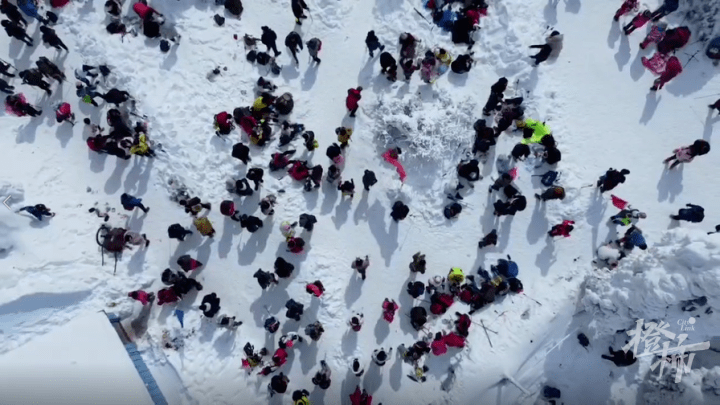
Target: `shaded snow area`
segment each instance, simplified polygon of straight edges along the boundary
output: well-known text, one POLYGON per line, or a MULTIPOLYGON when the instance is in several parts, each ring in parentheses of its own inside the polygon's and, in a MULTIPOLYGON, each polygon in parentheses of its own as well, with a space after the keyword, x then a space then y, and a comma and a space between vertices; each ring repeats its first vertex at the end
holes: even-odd
MULTIPOLYGON (((642 66, 641 57, 655 54, 654 46, 639 49, 649 25, 626 37, 621 29, 633 16, 612 17, 622 1, 491 0, 473 48, 476 63, 468 74, 447 73, 427 85, 415 74, 410 82, 389 82, 380 72, 378 55, 370 59, 363 40, 370 29, 398 60, 400 33, 409 32, 421 40, 417 54, 442 46, 456 57, 468 48, 453 44, 449 34, 415 13, 430 18, 420 1, 307 0, 310 17, 296 27, 288 1, 246 1, 239 21, 210 0, 170 0, 151 3, 183 37, 168 53, 160 52, 157 40, 107 34, 103 0, 87 0, 58 9, 57 32, 71 52, 58 54, 41 43, 38 22, 31 22, 27 32, 36 40, 33 48, 0 34, 0 56, 22 71, 44 55, 61 66, 69 79, 49 95, 14 78, 10 82, 44 113, 37 118, 0 115, 0 197, 15 210, 42 202, 58 215, 41 221, 0 207, 0 355, 0 377, 27 366, 42 368, 44 356, 28 349, 34 342, 62 352, 49 333, 88 313, 104 310, 120 315, 170 404, 290 404, 293 390, 307 389, 311 404, 347 404, 357 385, 372 395, 374 404, 545 404, 544 386, 560 389, 556 404, 720 404, 720 235, 708 235, 720 221, 716 149, 670 171, 661 163, 674 149, 702 138, 712 144, 718 114, 707 109, 720 91, 716 72, 694 30, 688 45, 676 52, 685 70, 658 92, 648 91, 656 77, 642 66), (550 127, 563 157, 556 167, 567 198, 540 203, 532 196, 545 190, 537 176, 551 168, 534 159, 517 163, 516 187, 528 198, 528 208, 514 216, 494 217, 493 204, 501 194, 486 191, 498 174, 497 160, 521 140, 521 132, 503 132, 479 169, 484 179, 461 191, 463 210, 457 219, 447 221, 442 212, 457 183, 456 163, 471 155, 474 130, 493 84, 503 75, 509 79, 505 97, 524 96, 525 115, 550 127), (429 309, 429 293, 414 300, 406 291, 407 282, 447 275, 452 266, 474 275, 508 255, 517 263, 525 293, 507 295, 473 313, 466 347, 423 357, 427 380, 421 384, 408 378, 415 370, 397 354, 400 343, 408 346, 432 333, 452 330, 456 312, 467 313, 470 307, 457 300, 443 316, 431 316, 424 331, 415 331, 407 315, 415 304, 429 309), (113 66, 102 91, 114 86, 135 96, 138 115, 147 115, 148 137, 162 147, 155 158, 120 159, 88 150, 85 117, 106 127, 107 104, 99 98, 100 108, 82 103, 75 94, 73 71, 83 64, 113 66), (256 80, 262 75, 278 85, 277 94, 292 92, 295 106, 288 118, 314 132, 320 148, 309 153, 298 138, 290 147, 279 147, 275 139, 263 148, 251 146, 248 167, 230 156, 233 144, 249 139, 238 127, 224 139, 214 135, 213 116, 254 103, 256 80), (684 346, 710 342, 676 383, 676 366, 651 369, 658 356, 641 356, 630 367, 618 367, 600 356, 625 346, 638 320, 669 324, 667 331, 686 335, 684 346), (337 140, 335 127, 353 127, 341 178, 355 181, 356 195, 348 199, 326 180, 310 193, 282 171, 268 172, 271 153, 296 148, 295 157, 329 168, 325 149, 337 140), (611 192, 647 214, 639 223, 649 248, 634 250, 612 270, 593 264, 598 246, 621 237, 627 228, 608 222, 618 211, 609 200, 611 192), (204 288, 187 294, 178 304, 144 306, 126 296, 132 290, 159 291, 161 273, 187 253, 205 265, 191 274, 204 288), (305 338, 295 344, 280 371, 289 377, 288 392, 268 397, 268 377, 241 368, 246 342, 274 353, 281 335, 295 331, 305 338), (182 242, 168 238, 167 227, 176 222, 193 229, 191 217, 173 200, 171 179, 184 183, 190 193, 213 205, 209 217, 217 232, 213 239, 195 233, 182 242), (106 252, 103 263, 94 235, 104 220, 87 211, 93 206, 110 208, 108 224, 146 233, 151 245, 126 251, 116 264, 106 252), (246 61, 242 38, 245 32, 259 38, 263 24, 278 32, 280 75, 246 61), (312 232, 297 230, 307 243, 302 255, 289 253, 279 227, 306 212, 319 219, 312 232), (242 197, 226 192, 225 180, 242 178, 250 167, 264 167, 265 183, 252 197, 242 197), (283 40, 293 28, 307 41, 316 36, 323 41, 317 67, 303 49, 296 66, 283 40), (235 330, 220 328, 197 309, 204 295, 214 292, 220 299, 221 312, 244 322, 235 330), (554 28, 565 36, 560 56, 534 68, 528 57, 554 28), (260 268, 271 272, 278 256, 296 266, 291 277, 263 292, 252 275, 260 268), (231 198, 240 212, 262 218, 265 226, 252 234, 219 212, 220 202, 231 198), (602 195, 593 185, 609 167, 631 171, 624 184, 602 195), (703 223, 678 222, 668 217, 689 202, 706 208, 703 223), (73 127, 55 122, 54 104, 69 101, 79 122, 73 127), (356 119, 348 116, 345 101, 348 88, 364 87, 356 119), (404 183, 382 154, 397 146, 403 150, 398 159, 408 173, 404 183), (122 192, 138 196, 151 211, 125 211, 119 203, 122 192), (576 221, 570 238, 548 238, 547 230, 566 219, 576 221), (310 382, 324 359, 333 374, 327 391, 310 382), (300 322, 285 317, 285 303, 291 298, 306 306, 300 322), (410 215, 400 223, 390 219, 391 206, 399 199, 410 207, 410 215), (273 217, 261 214, 258 202, 269 193, 279 198, 273 217), (427 272, 411 273, 407 267, 418 250, 427 256, 427 272), (394 299, 400 308, 392 324, 382 318, 383 299, 394 299), (321 321, 325 331, 317 343, 304 334, 305 325, 321 321), (357 256, 371 260, 364 282, 350 266, 357 256), (371 354, 381 347, 394 350, 384 367, 372 363, 371 354), (498 246, 478 250, 479 239, 497 228, 498 246), (361 189, 364 170, 374 170, 379 182, 368 192, 361 189), (319 299, 305 292, 306 284, 321 279, 326 291, 319 299), (272 336, 262 328, 269 314, 281 320, 280 330, 272 336), (346 324, 356 311, 364 314, 365 325, 356 333, 346 324), (366 372, 357 378, 349 367, 356 357, 366 372), (223 27, 212 21, 216 12, 227 17, 223 27), (587 348, 579 345, 579 332, 590 339, 587 348), (208 80, 208 73, 220 65, 221 74, 208 80), (174 310, 184 311, 183 328, 174 310)), ((666 19, 670 26, 687 25, 709 37, 715 34, 716 2, 688 1, 666 19)), ((116 339, 89 325, 77 328, 78 341, 116 339)), ((21 404, 0 391, 1 404, 21 404)), ((124 3, 123 15, 133 16, 132 2, 124 3)), ((127 396, 148 394, 140 388, 127 396)))

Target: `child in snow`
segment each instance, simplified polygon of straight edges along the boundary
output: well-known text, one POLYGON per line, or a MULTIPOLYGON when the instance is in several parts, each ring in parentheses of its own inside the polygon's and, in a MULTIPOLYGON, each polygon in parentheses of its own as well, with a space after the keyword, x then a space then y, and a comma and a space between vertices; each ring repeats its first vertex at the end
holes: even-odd
POLYGON ((321 338, 322 334, 324 331, 324 329, 320 321, 317 321, 311 324, 310 324, 305 327, 305 334, 309 336, 313 341, 317 341, 321 338))
POLYGON ((374 57, 373 52, 379 48, 381 52, 385 50, 385 46, 381 44, 374 31, 372 30, 368 32, 366 37, 365 42, 369 52, 369 55, 371 58, 374 57))
POLYGON ((688 203, 685 208, 680 209, 677 215, 670 215, 671 219, 679 221, 682 220, 694 223, 700 223, 704 218, 704 208, 700 206, 688 203))
POLYGON ((496 229, 493 229, 490 233, 484 236, 478 244, 478 248, 481 249, 488 246, 495 246, 497 243, 497 233, 496 229))
POLYGON ((338 140, 342 149, 346 148, 349 144, 350 139, 353 133, 353 129, 352 128, 344 127, 339 127, 335 129, 335 133, 337 134, 338 140))
POLYGON ((217 325, 220 327, 225 327, 225 328, 234 330, 244 322, 241 321, 235 321, 236 317, 234 316, 231 317, 226 315, 220 315, 217 320, 217 325))
POLYGON ((386 298, 382 304, 383 312, 383 317, 388 323, 392 323, 394 319, 395 314, 399 307, 395 301, 391 299, 390 300, 386 298))
POLYGON ((366 278, 366 270, 369 266, 369 256, 366 255, 364 261, 362 258, 358 257, 354 260, 351 266, 351 268, 356 269, 364 281, 366 278))
POLYGON ((125 246, 129 248, 131 246, 141 246, 148 247, 150 242, 147 238, 145 234, 141 234, 137 232, 131 231, 127 231, 124 238, 125 242, 125 246))
POLYGON ((306 292, 317 297, 321 297, 325 290, 323 285, 321 281, 317 280, 312 283, 307 284, 306 287, 306 292))
POLYGON ((639 4, 639 0, 624 0, 623 4, 620 7, 616 12, 614 16, 614 21, 618 21, 620 17, 632 11, 637 11, 639 4))
POLYGON ((380 367, 382 367, 387 361, 389 357, 392 353, 392 347, 386 352, 384 348, 377 349, 373 352, 372 359, 374 363, 380 367))
POLYGON ((298 223, 300 227, 311 233, 314 228, 314 224, 318 222, 315 216, 310 214, 304 213, 300 215, 298 223))
POLYGON ((350 181, 346 181, 341 184, 338 185, 338 190, 340 190, 342 194, 343 197, 348 196, 352 199, 354 195, 354 181, 352 178, 350 181))
POLYGON ((555 186, 547 189, 541 194, 535 194, 535 197, 543 202, 549 200, 558 199, 563 200, 565 197, 565 191, 563 187, 559 186, 555 186))
POLYGON ((622 169, 620 172, 610 167, 603 176, 600 177, 596 184, 601 193, 614 189, 619 183, 624 183, 626 175, 630 174, 630 171, 626 169, 622 169))
POLYGON ((356 313, 349 321, 348 323, 352 330, 356 332, 360 331, 364 322, 364 315, 361 313, 356 313))
POLYGON ((646 218, 647 215, 637 209, 630 208, 629 204, 628 206, 617 214, 611 217, 610 218, 611 223, 618 225, 627 226, 634 222, 637 222, 637 220, 646 218))
POLYGON ((56 213, 52 213, 44 204, 37 204, 33 206, 27 206, 20 208, 17 212, 25 211, 34 216, 37 220, 42 221, 43 216, 54 217, 56 213))
POLYGON ((625 35, 629 35, 635 30, 644 26, 647 22, 651 20, 652 16, 651 12, 649 10, 645 10, 638 14, 625 26, 623 28, 625 35))
POLYGON ((418 272, 424 275, 426 268, 426 264, 425 255, 420 252, 417 252, 412 256, 413 260, 409 265, 410 271, 413 272, 418 272))
POLYGON ((551 57, 556 58, 559 54, 562 49, 563 45, 563 36, 557 31, 553 31, 546 39, 545 44, 539 45, 533 45, 529 48, 538 48, 541 50, 535 55, 530 58, 535 60, 535 66, 537 66, 551 57))
POLYGON ((260 269, 254 273, 253 277, 257 279, 259 286, 264 290, 270 286, 270 284, 278 284, 278 279, 276 275, 272 273, 264 271, 260 269))
POLYGON ((299 254, 303 253, 304 249, 305 243, 303 239, 298 237, 292 237, 287 240, 287 251, 288 251, 295 254, 299 254))
POLYGON ((322 45, 322 41, 318 38, 315 37, 311 39, 306 43, 308 50, 308 52, 314 62, 318 64, 321 63, 321 60, 318 56, 318 54, 321 49, 322 45))
POLYGON ((331 371, 327 364, 324 360, 320 360, 321 370, 316 373, 312 380, 313 384, 317 385, 322 389, 328 389, 331 384, 331 371))
POLYGON ((391 213, 391 217, 397 222, 406 218, 409 213, 409 207, 401 201, 396 201, 392 207, 391 213))
POLYGON ((683 70, 682 64, 676 56, 672 56, 667 61, 665 69, 660 76, 655 80, 653 85, 650 90, 655 91, 659 90, 663 88, 665 84, 680 74, 683 70))
POLYGON ((148 293, 142 290, 136 290, 138 291, 133 291, 129 293, 128 294, 128 298, 129 297, 136 300, 141 302, 143 306, 147 305, 149 301, 151 303, 153 302, 155 298, 155 294, 151 292, 152 293, 148 293))
POLYGON ((668 169, 672 169, 681 163, 689 163, 697 156, 703 155, 709 152, 710 148, 710 144, 704 140, 700 139, 695 141, 692 145, 678 148, 673 151, 674 155, 664 160, 665 164, 673 162, 668 169))
POLYGON ((363 89, 360 85, 356 88, 352 88, 348 90, 348 94, 346 100, 346 106, 350 113, 349 116, 354 118, 359 106, 358 102, 361 98, 361 92, 363 89))
POLYGON ((377 183, 377 180, 374 172, 366 169, 363 176, 362 180, 365 190, 368 191, 370 190, 370 187, 377 183))
POLYGON ((574 221, 568 220, 564 220, 560 225, 554 225, 548 233, 549 236, 552 237, 559 236, 570 237, 570 232, 575 228, 572 226, 574 223, 574 221))
POLYGON ((361 365, 358 358, 354 358, 352 363, 351 366, 351 370, 356 377, 361 377, 363 374, 365 370, 364 369, 361 365))
POLYGON ((55 112, 56 114, 56 120, 59 124, 65 121, 69 122, 73 127, 75 123, 75 114, 71 112, 71 107, 69 103, 64 102, 58 105, 55 112))
POLYGON ((169 226, 168 230, 168 234, 169 238, 173 239, 177 239, 180 241, 184 241, 185 237, 193 232, 176 223, 169 226))
POLYGON ((146 208, 142 203, 142 199, 132 196, 124 192, 121 196, 121 204, 125 210, 132 211, 136 207, 141 209, 145 213, 149 212, 149 208, 146 208))

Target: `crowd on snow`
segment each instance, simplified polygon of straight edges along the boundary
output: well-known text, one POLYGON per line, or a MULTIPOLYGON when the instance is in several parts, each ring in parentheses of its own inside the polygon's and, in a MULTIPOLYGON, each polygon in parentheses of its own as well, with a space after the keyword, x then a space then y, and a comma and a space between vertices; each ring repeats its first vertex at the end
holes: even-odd
MULTIPOLYGON (((337 142, 327 146, 328 167, 293 158, 297 150, 287 148, 299 138, 309 153, 321 147, 312 132, 302 124, 288 121, 295 104, 291 93, 276 95, 277 85, 261 76, 256 83, 254 104, 220 112, 213 117, 216 136, 229 136, 237 126, 248 140, 234 144, 230 155, 249 167, 244 178, 227 180, 227 192, 244 198, 262 192, 264 168, 251 165, 250 149, 266 147, 276 139, 278 148, 267 167, 270 172, 285 171, 308 192, 316 192, 324 179, 338 188, 344 198, 354 198, 355 179, 342 179, 346 152, 354 132, 351 126, 336 127, 337 142)), ((526 209, 527 200, 515 183, 518 162, 533 160, 538 168, 551 168, 539 176, 546 189, 534 196, 542 202, 566 198, 556 167, 563 157, 550 129, 541 119, 526 117, 523 97, 505 98, 509 80, 503 77, 493 84, 481 118, 474 123, 473 157, 457 164, 458 183, 442 213, 450 220, 458 217, 463 210, 463 194, 483 179, 479 170, 500 136, 509 130, 522 132, 522 139, 509 152, 497 158, 498 176, 489 186, 488 192, 500 194, 493 206, 495 216, 514 215, 526 209)), ((417 305, 405 310, 413 329, 427 333, 415 343, 399 346, 396 351, 414 370, 408 377, 422 383, 428 370, 422 359, 429 353, 438 356, 466 346, 473 313, 510 294, 523 292, 518 266, 509 255, 486 270, 481 267, 474 276, 455 266, 445 276, 433 275, 426 281, 411 281, 406 293, 430 306, 417 305), (458 300, 471 307, 467 314, 456 310, 453 330, 431 332, 433 319, 447 312, 458 300)), ((423 5, 431 11, 433 22, 450 33, 453 43, 468 45, 468 52, 454 58, 450 51, 439 47, 426 49, 413 33, 402 33, 398 38, 399 57, 393 55, 371 30, 364 39, 371 59, 378 51, 381 73, 391 81, 397 80, 398 64, 407 82, 418 69, 423 82, 432 83, 449 69, 458 74, 466 74, 474 63, 471 50, 480 19, 488 10, 484 0, 449 1, 429 0, 423 5)), ((129 159, 134 155, 151 158, 156 156, 144 116, 137 113, 133 97, 126 91, 106 86, 110 67, 83 65, 75 70, 76 94, 81 101, 100 108, 96 98, 105 101, 108 131, 85 118, 90 134, 86 143, 92 151, 129 159), (131 116, 142 119, 133 124, 131 116)), ((652 90, 659 89, 682 70, 673 52, 686 44, 690 34, 686 26, 670 29, 660 19, 678 8, 677 0, 666 0, 658 10, 640 12, 623 29, 628 35, 648 22, 655 21, 641 47, 656 43, 659 53, 643 63, 660 74, 652 90)), ((181 35, 166 27, 164 16, 142 0, 131 6, 138 18, 122 18, 122 0, 106 0, 107 32, 125 35, 140 30, 148 38, 159 38, 164 53, 181 35)), ((52 10, 41 16, 39 6, 31 0, 17 0, 17 5, 2 0, 3 25, 8 35, 32 47, 34 39, 25 32, 29 24, 24 15, 38 20, 43 42, 61 52, 69 50, 51 27, 59 20, 52 10)), ((176 259, 180 272, 167 267, 160 276, 165 287, 156 292, 132 291, 127 295, 147 306, 157 298, 159 305, 178 303, 188 292, 204 289, 191 273, 205 265, 186 254, 176 259)), ((623 236, 597 248, 597 263, 613 267, 635 248, 648 248, 637 222, 647 216, 614 195, 612 203, 622 210, 609 219, 612 224, 629 227, 623 236)), ((176 222, 168 227, 168 237, 182 242, 195 231, 210 239, 216 233, 208 215, 213 206, 177 183, 173 199, 190 216, 194 230, 176 222)), ((264 375, 274 374, 286 363, 290 350, 304 339, 296 332, 283 333, 273 354, 248 342, 244 347, 243 368, 264 375)), ((0 74, 52 94, 51 80, 59 83, 67 80, 63 69, 45 57, 38 58, 35 68, 13 72, 12 64, 0 61, 0 74)), ((260 38, 244 35, 247 61, 269 67, 268 73, 280 74, 276 32, 264 25, 260 38), (258 41, 266 46, 266 53, 257 48, 258 41)), ((131 247, 146 248, 151 244, 144 233, 103 225, 97 239, 103 250, 118 253, 131 247)), ((295 221, 283 221, 280 226, 289 253, 304 254, 307 239, 296 231, 312 232, 318 218, 306 212, 295 221)), ((253 275, 262 290, 271 290, 293 275, 294 264, 278 256, 272 272, 259 269, 253 275)), ((7 93, 6 110, 14 115, 36 117, 43 113, 5 80, 0 78, 0 90, 7 93)), ((214 292, 203 296, 199 309, 205 318, 215 320, 219 326, 235 329, 244 323, 236 317, 220 313, 221 299, 214 292)), ((296 64, 305 44, 312 63, 320 64, 321 39, 313 38, 304 43, 299 32, 291 31, 284 41, 296 64)), ((240 212, 231 198, 219 203, 219 211, 252 234, 264 226, 263 218, 240 212)), ((535 66, 560 55, 563 36, 554 30, 530 57, 535 66)), ((709 143, 701 139, 678 149, 665 162, 671 169, 709 151, 709 143)), ((594 185, 601 194, 625 182, 630 170, 609 168, 594 185)), ((670 218, 699 223, 705 218, 702 206, 689 204, 670 218)), ((271 377, 268 386, 270 395, 286 393, 290 379, 281 371, 271 377)), ((356 117, 363 90, 362 86, 347 90, 346 106, 350 117, 356 117)), ((331 369, 323 360, 311 382, 325 390, 331 385, 331 369)), ((75 125, 75 116, 68 101, 55 104, 56 121, 75 125)), ((286 302, 286 319, 301 322, 305 306, 293 298, 286 302)), ((392 148, 382 157, 396 168, 402 181, 406 175, 400 159, 401 148, 392 148)), ((363 256, 347 264, 364 281, 371 263, 369 256, 363 256)), ((265 194, 258 205, 265 217, 274 215, 278 200, 274 194, 265 194)), ((149 211, 140 198, 124 193, 120 202, 124 209, 149 211)), ((549 237, 572 235, 574 221, 567 219, 548 230, 549 237)), ((388 297, 381 303, 384 321, 392 323, 400 306, 388 297)), ((394 221, 403 221, 411 208, 401 200, 393 202, 390 215, 394 221)), ((418 251, 409 264, 410 273, 426 274, 426 256, 418 251)), ((306 324, 304 332, 312 341, 320 340, 324 331, 321 321, 306 324)), ((309 8, 303 0, 292 0, 291 9, 300 26, 309 8)), ((56 215, 42 204, 20 208, 42 221, 43 217, 56 215)), ((370 359, 378 367, 385 365, 394 349, 377 348, 370 359)), ((238 18, 244 9, 240 0, 215 1, 238 18)), ((373 398, 358 386, 350 398, 353 404, 370 405, 373 398)), ((306 292, 319 300, 326 291, 321 279, 307 284, 306 292)), ((634 362, 632 353, 612 352, 606 357, 621 365, 634 362)), ((281 322, 273 313, 264 318, 265 331, 275 335, 281 322)), ((497 244, 497 232, 494 228, 478 242, 479 250, 497 244)), ((615 20, 638 8, 638 0, 626 0, 615 15, 615 20)), ((363 313, 354 313, 347 323, 353 332, 361 332, 364 320, 363 313)), ((309 405, 308 390, 296 389, 291 396, 296 405, 309 405)), ((361 181, 366 192, 378 181, 374 172, 366 169, 361 181)), ((349 365, 356 376, 364 374, 363 360, 356 358, 349 365)), ((111 208, 93 207, 89 211, 108 221, 111 208)), ((51 7, 62 8, 69 0, 52 0, 51 7)), ((709 107, 720 109, 720 100, 709 107)))

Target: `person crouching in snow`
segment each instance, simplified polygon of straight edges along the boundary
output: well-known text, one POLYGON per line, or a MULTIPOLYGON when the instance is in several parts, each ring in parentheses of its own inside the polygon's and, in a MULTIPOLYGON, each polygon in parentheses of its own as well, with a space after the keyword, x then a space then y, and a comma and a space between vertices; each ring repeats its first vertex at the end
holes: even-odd
POLYGON ((26 206, 19 209, 17 213, 25 211, 34 216, 37 220, 42 221, 43 216, 54 217, 56 213, 52 213, 44 204, 37 204, 33 206, 26 206))
POLYGON ((321 370, 316 373, 312 380, 313 383, 322 389, 328 389, 331 384, 331 371, 327 364, 324 360, 320 360, 321 370))
POLYGON ((317 321, 311 324, 310 324, 305 327, 305 334, 309 336, 313 341, 318 341, 321 337, 324 330, 322 323, 319 321, 317 321))
POLYGON ((361 98, 361 92, 363 89, 360 85, 356 88, 352 88, 347 91, 348 94, 346 100, 346 106, 349 112, 349 117, 354 117, 359 107, 358 103, 361 98))
POLYGON ((443 211, 443 215, 448 219, 452 219, 457 217, 462 211, 462 207, 459 203, 455 202, 452 202, 445 206, 443 211))
POLYGON ((647 249, 646 241, 640 229, 633 225, 626 232, 624 237, 615 242, 623 247, 626 251, 632 251, 635 246, 639 247, 642 251, 647 249))
POLYGON ((321 63, 321 59, 318 56, 318 54, 321 49, 322 45, 322 41, 318 38, 315 37, 306 42, 308 52, 314 62, 318 64, 321 63))
POLYGON ((306 287, 306 292, 310 294, 314 295, 319 298, 320 297, 321 297, 325 290, 323 285, 321 281, 317 280, 312 283, 307 284, 306 287))
POLYGON ((303 253, 305 244, 305 242, 302 238, 298 237, 292 237, 287 240, 287 251, 288 251, 295 254, 299 254, 303 253))
POLYGON ((269 216, 273 215, 275 211, 274 212, 274 207, 276 203, 277 199, 273 194, 270 194, 263 198, 259 204, 261 209, 261 211, 264 215, 269 216))
POLYGON ((278 284, 278 279, 276 275, 272 273, 260 269, 254 273, 253 277, 257 279, 258 283, 263 290, 267 288, 272 284, 278 284))
POLYGON ((366 280, 366 270, 369 266, 370 262, 369 261, 369 256, 366 255, 364 261, 362 258, 358 257, 354 260, 351 266, 351 268, 358 271, 358 272, 361 276, 362 280, 366 280))
POLYGON ((66 121, 70 123, 73 127, 75 124, 75 115, 76 114, 72 113, 70 103, 64 102, 57 106, 55 111, 56 115, 56 121, 59 123, 66 121))
POLYGON ((625 182, 626 178, 624 177, 630 173, 630 171, 626 169, 622 169, 620 172, 610 167, 603 176, 600 177, 596 184, 601 193, 614 189, 618 185, 625 182))
POLYGON ((148 293, 142 290, 136 290, 138 291, 133 291, 129 293, 128 294, 128 298, 129 297, 136 300, 141 302, 143 306, 153 302, 155 298, 155 294, 151 292, 152 293, 148 293))
POLYGON ((549 236, 552 237, 559 236, 570 237, 570 232, 575 228, 571 225, 575 223, 574 221, 568 220, 563 220, 562 224, 554 225, 548 233, 549 236))
POLYGON ((392 207, 391 213, 391 217, 397 222, 406 218, 409 213, 409 207, 401 201, 396 201, 392 207))
MULTIPOLYGON (((482 180, 483 176, 480 175, 479 166, 479 162, 476 158, 468 161, 462 161, 457 167, 457 171, 459 179, 463 179, 467 181, 467 184, 473 187, 472 182, 482 180)), ((459 181, 456 189, 464 188, 464 185, 459 181)))
POLYGON ((176 262, 179 265, 181 269, 187 272, 192 271, 202 266, 204 264, 194 259, 189 255, 186 254, 179 257, 176 262))
POLYGON ((224 111, 219 113, 214 116, 214 126, 216 130, 216 136, 228 135, 234 129, 234 125, 232 121, 232 116, 227 112, 224 111))

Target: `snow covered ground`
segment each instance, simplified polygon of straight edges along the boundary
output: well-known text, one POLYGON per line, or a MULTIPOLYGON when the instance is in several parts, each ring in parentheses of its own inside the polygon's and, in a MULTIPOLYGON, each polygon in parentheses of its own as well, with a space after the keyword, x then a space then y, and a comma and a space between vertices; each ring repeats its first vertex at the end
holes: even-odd
MULTIPOLYGON (((159 274, 185 252, 207 264, 196 277, 206 288, 176 306, 186 312, 183 330, 169 307, 153 308, 144 334, 137 341, 150 366, 172 371, 157 380, 170 400, 185 404, 290 403, 289 395, 266 398, 267 379, 241 370, 244 343, 275 350, 280 333, 269 337, 261 327, 267 308, 281 320, 283 334, 320 319, 326 330, 320 342, 300 344, 282 370, 290 379, 289 390, 308 388, 312 403, 345 403, 358 383, 384 404, 534 403, 545 383, 561 389, 564 404, 717 403, 720 390, 718 362, 711 349, 696 357, 697 370, 672 392, 651 384, 650 357, 624 369, 600 358, 610 344, 617 350, 630 337, 614 331, 632 328, 638 318, 664 320, 679 334, 678 320, 698 316, 687 343, 705 342, 718 335, 716 315, 704 311, 720 307, 720 236, 704 234, 720 221, 713 203, 720 199, 715 151, 669 173, 660 162, 677 147, 701 138, 711 142, 716 118, 707 114, 707 106, 720 90, 714 66, 701 53, 662 92, 648 92, 654 76, 640 65, 640 57, 654 52, 637 48, 645 29, 626 37, 612 17, 620 2, 509 0, 492 2, 474 47, 477 64, 467 76, 448 73, 431 86, 418 81, 389 83, 366 53, 363 39, 371 28, 395 55, 399 33, 412 32, 427 46, 443 46, 455 55, 464 50, 412 10, 421 3, 397 0, 359 1, 309 0, 312 16, 298 29, 305 41, 316 36, 323 41, 320 66, 311 66, 304 51, 296 68, 287 49, 281 47, 278 94, 289 90, 296 100, 291 119, 316 133, 321 148, 311 155, 296 140, 299 156, 328 167, 324 149, 335 140, 334 127, 351 124, 355 129, 342 178, 359 182, 365 168, 375 170, 380 183, 349 201, 326 183, 318 192, 306 193, 292 179, 267 174, 262 195, 284 189, 275 214, 252 236, 218 213, 226 177, 242 177, 247 168, 229 155, 239 131, 222 141, 212 133, 213 114, 253 103, 253 82, 268 72, 246 63, 240 40, 244 32, 259 36, 262 24, 276 30, 279 44, 294 25, 288 2, 246 2, 242 20, 228 18, 223 28, 213 24, 212 15, 224 12, 211 1, 184 0, 152 3, 182 34, 181 45, 162 55, 155 41, 126 35, 123 42, 105 32, 102 1, 74 2, 62 10, 57 32, 72 51, 59 57, 68 76, 83 63, 114 65, 113 84, 137 97, 139 111, 149 116, 150 136, 167 150, 156 159, 120 160, 88 151, 82 117, 104 122, 106 109, 79 104, 71 80, 48 97, 16 80, 14 85, 45 110, 41 120, 0 115, 2 196, 10 195, 13 208, 43 202, 59 215, 43 223, 0 209, 0 279, 0 353, 8 353, 82 314, 103 309, 131 318, 140 313, 140 305, 126 298, 128 290, 161 288, 159 274), (486 190, 496 173, 492 159, 483 168, 484 179, 463 199, 467 206, 456 222, 442 217, 446 191, 455 185, 453 166, 471 145, 472 131, 493 82, 506 75, 514 90, 526 96, 526 116, 548 122, 564 156, 558 167, 569 196, 562 202, 534 203, 518 215, 495 220, 486 190), (427 254, 428 271, 419 281, 461 266, 467 275, 509 253, 517 263, 527 296, 509 296, 472 316, 499 333, 486 336, 479 326, 472 325, 468 348, 428 359, 428 382, 419 385, 404 376, 412 370, 395 355, 382 369, 370 363, 374 349, 409 344, 419 339, 405 315, 414 303, 404 288, 412 276, 406 267, 417 250, 427 254), (589 185, 609 167, 630 169, 629 181, 612 191, 649 215, 640 223, 650 248, 635 252, 611 273, 591 266, 595 249, 617 231, 605 222, 617 210, 589 185), (152 209, 147 216, 131 213, 129 227, 148 234, 150 248, 125 254, 114 276, 111 263, 102 266, 93 235, 102 221, 86 211, 96 203, 121 209, 118 197, 124 192, 139 196, 152 209), (194 235, 187 242, 168 241, 166 227, 175 222, 190 226, 189 217, 168 198, 167 179, 179 176, 194 193, 213 204, 212 220, 218 232, 213 240, 194 235), (305 254, 288 254, 277 226, 305 212, 319 216, 305 254), (566 35, 560 59, 533 69, 528 62, 529 45, 541 43, 549 25, 566 35), (246 322, 233 334, 202 320, 196 305, 210 291, 221 297, 221 310, 246 322), (259 268, 270 270, 277 255, 296 265, 292 279, 263 294, 251 275, 259 268), (689 202, 706 207, 704 223, 674 225, 667 216, 689 202), (404 185, 379 154, 399 143, 408 177, 404 185), (80 125, 55 124, 51 105, 61 100, 71 102, 80 125), (344 100, 348 87, 365 87, 357 119, 347 118, 344 100), (332 386, 325 392, 309 382, 324 358, 333 370, 332 386), (545 232, 564 218, 576 221, 572 238, 550 241, 545 232), (291 297, 307 306, 301 322, 286 321, 283 305, 291 297), (367 281, 360 281, 349 266, 354 257, 368 254, 371 261, 367 281), (397 224, 389 218, 390 206, 398 198, 410 205, 411 217, 397 224), (395 298, 401 309, 392 325, 380 318, 383 298, 395 298), (177 337, 193 330, 178 352, 160 346, 164 329, 177 337), (492 229, 498 228, 498 247, 477 251, 477 240, 492 229), (327 289, 322 299, 310 298, 303 285, 320 278, 327 289), (354 310, 365 313, 365 326, 357 335, 345 325, 354 310), (439 390, 450 364, 457 367, 457 380, 451 392, 439 390), (708 298, 707 305, 691 313, 679 310, 681 300, 708 298), (352 357, 362 358, 367 373, 358 379, 348 369, 352 357), (592 341, 586 352, 574 337, 582 330, 592 341), (217 65, 228 68, 212 82, 205 75, 217 65), (403 123, 413 130, 400 139, 397 129, 403 123), (512 377, 529 395, 507 382, 512 377)), ((29 49, 2 36, 0 55, 25 70, 41 55, 54 55, 42 45, 29 49)), ((546 170, 520 163, 518 187, 527 197, 542 189, 535 174, 546 170)), ((501 136, 494 155, 508 153, 520 136, 508 133, 501 136)), ((253 165, 267 166, 273 145, 252 151, 253 165)), ((258 212, 258 194, 237 202, 245 213, 258 212)), ((692 44, 677 53, 683 64, 702 45, 692 44)), ((430 322, 433 332, 448 327, 438 318, 430 322)), ((443 319, 466 307, 457 302, 443 319)), ((120 226, 126 220, 114 214, 109 222, 120 226)), ((670 24, 681 23, 683 15, 670 15, 670 24)), ((36 24, 28 30, 40 42, 36 24)))

